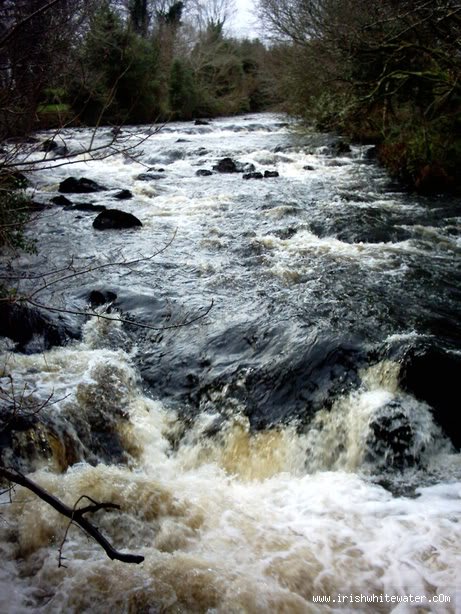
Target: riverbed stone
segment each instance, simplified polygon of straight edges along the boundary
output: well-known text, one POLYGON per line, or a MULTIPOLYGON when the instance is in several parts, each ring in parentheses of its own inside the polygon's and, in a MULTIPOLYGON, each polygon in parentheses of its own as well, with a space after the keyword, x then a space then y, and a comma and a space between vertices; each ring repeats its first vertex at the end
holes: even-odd
POLYGON ((65 207, 71 207, 73 206, 73 202, 71 200, 66 197, 62 195, 54 197, 51 200, 51 202, 57 205, 65 207))
POLYGON ((257 171, 253 172, 244 173, 242 178, 246 180, 253 179, 261 179, 263 178, 263 174, 260 172, 255 172, 257 171))
POLYGON ((236 173, 240 172, 238 164, 230 157, 227 157, 220 160, 213 168, 215 170, 221 173, 236 173))
POLYGON ((154 181, 159 180, 164 178, 165 177, 161 174, 157 173, 151 173, 147 172, 149 173, 142 173, 137 176, 136 179, 140 181, 154 181))
POLYGON ((400 385, 403 390, 410 393, 420 400, 425 402, 431 407, 434 419, 439 425, 452 442, 456 449, 461 450, 461 431, 459 427, 461 414, 456 401, 459 396, 459 382, 461 371, 461 355, 433 345, 414 348, 408 352, 403 361, 400 377, 400 385))
POLYGON ((90 179, 85 178, 81 178, 69 177, 60 183, 59 188, 59 192, 64 193, 92 193, 96 192, 105 191, 107 188, 90 179))
POLYGON ((95 289, 90 292, 88 296, 88 300, 92 307, 96 307, 111 303, 117 299, 117 294, 111 291, 107 290, 97 290, 95 289))
POLYGON ((97 216, 93 222, 93 227, 98 230, 117 229, 128 229, 142 226, 142 222, 138 218, 131 214, 117 209, 106 209, 97 216))
POLYGON ((58 320, 34 307, 22 304, 3 302, 0 306, 0 336, 6 336, 16 343, 16 350, 25 353, 34 353, 49 349, 55 346, 60 346, 64 344, 70 339, 79 338, 79 332, 76 327, 70 326, 62 316, 58 320))
POLYGON ((131 191, 127 189, 123 189, 115 194, 114 197, 115 198, 119 200, 127 200, 133 198, 133 195, 131 191))

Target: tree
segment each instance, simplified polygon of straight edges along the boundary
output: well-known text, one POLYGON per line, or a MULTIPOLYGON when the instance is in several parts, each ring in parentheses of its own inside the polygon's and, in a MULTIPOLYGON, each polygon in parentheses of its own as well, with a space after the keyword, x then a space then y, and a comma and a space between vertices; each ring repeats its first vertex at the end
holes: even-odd
POLYGON ((262 14, 275 39, 289 48, 284 69, 279 81, 284 88, 289 84, 288 109, 316 120, 321 128, 335 128, 349 133, 356 137, 378 139, 387 145, 382 150, 384 160, 411 183, 418 185, 424 168, 429 165, 445 178, 446 188, 452 181, 449 176, 454 172, 461 154, 461 149, 452 138, 459 130, 459 113, 461 98, 461 40, 459 36, 461 21, 461 3, 457 0, 420 0, 416 2, 388 0, 359 3, 348 0, 260 0, 262 14))
POLYGON ((230 21, 236 11, 235 0, 190 0, 187 2, 188 14, 200 32, 210 30, 222 33, 226 24, 230 21))
POLYGON ((0 141, 11 135, 24 134, 33 129, 36 118, 35 113, 44 90, 53 80, 57 74, 62 73, 67 64, 72 39, 93 6, 93 0, 77 0, 73 3, 68 0, 5 0, 0 7, 0 18, 2 26, 0 41, 0 141))

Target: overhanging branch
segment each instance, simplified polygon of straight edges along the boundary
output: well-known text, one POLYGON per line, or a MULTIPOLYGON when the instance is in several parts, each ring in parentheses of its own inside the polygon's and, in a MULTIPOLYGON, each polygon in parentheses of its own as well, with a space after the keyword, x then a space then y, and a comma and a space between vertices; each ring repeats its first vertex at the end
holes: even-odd
POLYGON ((31 491, 62 515, 66 517, 72 522, 78 525, 104 549, 108 557, 113 560, 118 560, 125 563, 131 563, 138 564, 144 561, 144 557, 139 555, 123 553, 115 549, 111 544, 92 523, 85 518, 84 514, 91 512, 95 512, 101 509, 121 509, 117 504, 109 503, 99 503, 87 497, 93 504, 77 509, 68 506, 59 499, 25 476, 17 471, 0 467, 0 478, 3 478, 14 484, 17 484, 31 491))

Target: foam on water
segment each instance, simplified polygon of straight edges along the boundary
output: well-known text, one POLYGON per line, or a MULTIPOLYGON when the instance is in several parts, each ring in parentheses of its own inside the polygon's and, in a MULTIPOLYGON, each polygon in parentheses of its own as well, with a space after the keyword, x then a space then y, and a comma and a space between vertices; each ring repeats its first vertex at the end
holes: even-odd
MULTIPOLYGON (((170 447, 180 428, 176 414, 142 395, 127 354, 93 347, 107 334, 95 320, 87 326, 86 342, 38 356, 12 355, 2 363, 14 370, 23 385, 34 381, 35 394, 41 398, 52 389, 70 394, 60 405, 77 401, 81 411, 93 411, 93 404, 114 402, 119 387, 129 419, 121 428, 122 440, 133 457, 129 467, 79 464, 59 475, 44 469, 31 477, 70 505, 82 494, 121 505, 120 513, 98 514, 97 525, 120 549, 144 553, 147 561, 137 568, 108 561, 100 551, 77 530, 72 528, 63 550, 68 568, 57 568, 57 552, 67 524, 44 503, 18 488, 12 504, 3 507, 3 554, 6 564, 2 572, 2 600, 8 599, 12 612, 60 612, 150 611, 283 612, 336 611, 312 605, 312 595, 363 594, 444 594, 452 597, 452 604, 428 611, 456 612, 455 595, 460 579, 459 553, 461 501, 461 482, 420 488, 416 498, 396 498, 360 474, 369 422, 375 411, 397 395, 397 364, 379 363, 363 374, 364 389, 343 398, 330 412, 319 412, 309 430, 303 434, 290 426, 252 434, 245 419, 234 417, 222 423, 216 415, 202 414, 174 448, 170 447), (111 399, 101 397, 101 384, 112 372, 111 399), (90 397, 82 391, 89 386, 90 397)), ((431 431, 429 416, 420 432, 431 431)))

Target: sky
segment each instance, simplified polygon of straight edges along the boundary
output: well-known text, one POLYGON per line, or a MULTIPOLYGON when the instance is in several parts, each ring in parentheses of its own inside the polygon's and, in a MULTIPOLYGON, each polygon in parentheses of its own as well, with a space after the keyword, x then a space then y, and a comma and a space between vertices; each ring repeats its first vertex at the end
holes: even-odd
POLYGON ((257 12, 255 4, 252 0, 235 0, 236 8, 237 9, 236 14, 233 20, 232 28, 236 35, 251 38, 259 37, 258 26, 258 21, 256 17, 257 12))

